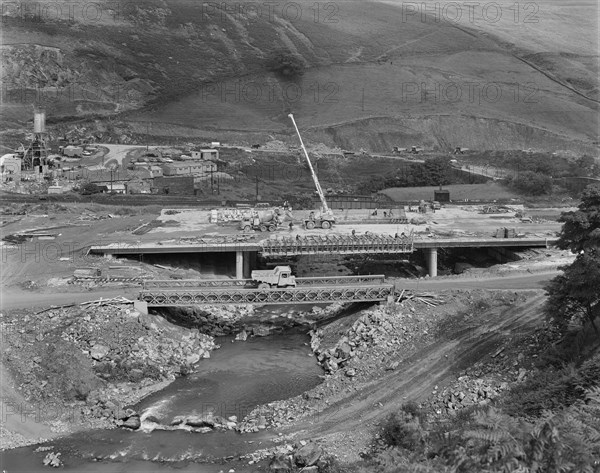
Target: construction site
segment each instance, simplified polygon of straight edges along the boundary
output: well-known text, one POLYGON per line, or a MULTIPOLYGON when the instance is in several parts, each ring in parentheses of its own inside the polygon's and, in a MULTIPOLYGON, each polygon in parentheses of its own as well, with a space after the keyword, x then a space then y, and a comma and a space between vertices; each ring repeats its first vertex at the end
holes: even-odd
POLYGON ((598 135, 598 70, 596 3, 496 4, 483 6, 431 5, 355 2, 275 5, 266 13, 262 6, 160 0, 126 5, 92 4, 14 5, 3 7, 0 185, 0 329, 3 349, 0 365, 0 470, 10 472, 42 471, 253 473, 506 473, 593 473, 600 470, 600 249, 600 164, 598 135))

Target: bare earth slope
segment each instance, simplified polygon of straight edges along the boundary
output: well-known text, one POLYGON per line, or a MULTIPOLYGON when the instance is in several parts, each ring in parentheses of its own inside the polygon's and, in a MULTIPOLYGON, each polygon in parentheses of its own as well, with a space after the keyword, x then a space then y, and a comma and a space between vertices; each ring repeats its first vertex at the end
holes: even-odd
POLYGON ((310 139, 341 146, 385 151, 392 145, 409 146, 416 144, 445 149, 457 145, 475 148, 527 147, 592 151, 597 140, 598 62, 596 17, 597 7, 593 2, 546 2, 536 13, 523 8, 517 14, 502 2, 497 22, 491 9, 473 11, 472 21, 466 9, 458 21, 450 9, 435 11, 407 11, 407 4, 356 1, 322 4, 300 2, 297 10, 259 7, 254 3, 205 4, 190 1, 146 0, 122 11, 112 11, 105 1, 100 19, 75 12, 74 21, 55 20, 47 14, 42 23, 15 13, 5 16, 2 34, 5 90, 9 97, 1 115, 8 126, 29 118, 35 88, 43 93, 50 117, 107 115, 129 110, 122 118, 145 131, 150 120, 153 134, 173 134, 230 139, 265 140, 278 135, 292 135, 286 114, 293 109, 301 127, 307 128, 310 139), (282 81, 266 70, 266 61, 273 50, 283 48, 301 57, 307 68, 303 77, 293 82, 282 81))

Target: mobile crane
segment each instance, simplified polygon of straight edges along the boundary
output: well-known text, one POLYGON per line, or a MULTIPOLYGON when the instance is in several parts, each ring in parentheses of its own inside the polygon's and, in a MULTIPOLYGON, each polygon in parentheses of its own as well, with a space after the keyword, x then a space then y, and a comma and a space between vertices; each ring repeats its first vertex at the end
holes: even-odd
POLYGON ((303 221, 306 229, 321 228, 326 229, 330 229, 335 222, 335 217, 329 208, 325 198, 325 196, 312 165, 292 113, 288 114, 291 119, 300 141, 301 146, 305 156, 322 205, 321 211, 315 214, 315 212, 311 212, 309 217, 303 221))

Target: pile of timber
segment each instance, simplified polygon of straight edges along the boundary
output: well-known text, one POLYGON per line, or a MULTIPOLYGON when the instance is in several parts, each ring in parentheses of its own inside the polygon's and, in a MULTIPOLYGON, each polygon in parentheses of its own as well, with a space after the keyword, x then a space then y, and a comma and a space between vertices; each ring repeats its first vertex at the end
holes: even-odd
POLYGON ((402 290, 396 301, 398 303, 402 303, 406 302, 407 304, 412 305, 411 301, 412 302, 419 302, 429 306, 435 307, 445 302, 437 295, 432 293, 420 292, 422 293, 417 293, 407 290, 402 290))

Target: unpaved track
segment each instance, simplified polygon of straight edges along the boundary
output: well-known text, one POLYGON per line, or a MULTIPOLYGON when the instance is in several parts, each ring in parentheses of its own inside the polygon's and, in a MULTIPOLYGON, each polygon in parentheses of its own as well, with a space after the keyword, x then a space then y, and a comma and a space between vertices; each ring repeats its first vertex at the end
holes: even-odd
POLYGON ((475 331, 464 331, 455 335, 449 333, 448 340, 442 340, 420 351, 405 361, 395 370, 332 403, 329 407, 321 412, 316 423, 313 419, 296 424, 293 430, 301 430, 304 437, 319 437, 341 432, 365 431, 368 425, 398 410, 401 405, 409 400, 420 401, 424 400, 436 385, 442 385, 452 376, 483 358, 497 349, 503 339, 509 338, 517 332, 521 334, 531 331, 542 322, 541 308, 546 296, 543 291, 537 291, 518 310, 513 307, 494 308, 485 314, 481 324, 475 331), (376 407, 377 403, 381 403, 384 407, 376 407))
POLYGON ((0 303, 1 310, 15 309, 20 308, 35 308, 37 307, 46 308, 52 305, 65 305, 73 303, 81 303, 96 300, 101 298, 106 299, 123 296, 131 300, 136 299, 140 288, 114 288, 103 290, 97 290, 86 292, 79 292, 63 293, 59 292, 47 293, 41 293, 27 292, 12 288, 1 288, 0 303))
POLYGON ((516 274, 504 276, 490 276, 484 275, 476 277, 416 280, 414 279, 396 279, 394 282, 397 290, 405 289, 431 291, 453 289, 492 289, 515 290, 542 289, 547 283, 551 279, 561 272, 557 270, 550 270, 548 271, 539 272, 528 274, 516 274))

